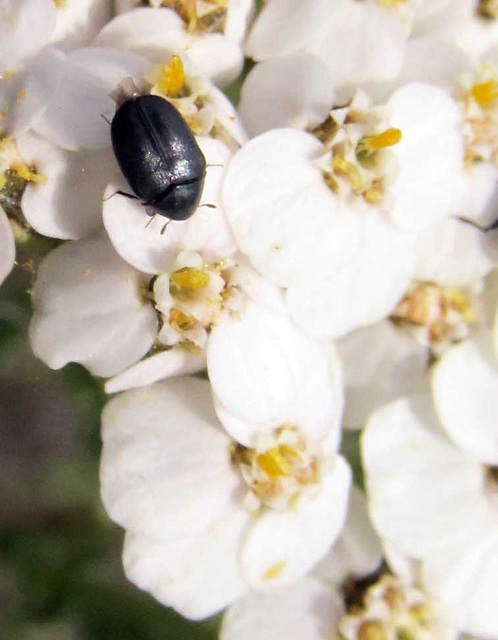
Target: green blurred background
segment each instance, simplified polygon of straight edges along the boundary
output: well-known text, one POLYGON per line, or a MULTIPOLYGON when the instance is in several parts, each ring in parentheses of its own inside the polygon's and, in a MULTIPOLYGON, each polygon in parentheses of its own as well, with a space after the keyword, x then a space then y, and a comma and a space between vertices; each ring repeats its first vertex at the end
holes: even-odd
POLYGON ((52 371, 30 353, 27 335, 31 311, 29 291, 34 277, 33 264, 21 253, 18 257, 18 264, 0 289, 0 640, 132 640, 209 639, 217 637, 218 620, 201 623, 187 622, 126 581, 121 566, 122 531, 107 519, 99 498, 98 472, 100 448, 99 417, 105 398, 101 384, 78 365, 69 365, 60 371, 52 371))

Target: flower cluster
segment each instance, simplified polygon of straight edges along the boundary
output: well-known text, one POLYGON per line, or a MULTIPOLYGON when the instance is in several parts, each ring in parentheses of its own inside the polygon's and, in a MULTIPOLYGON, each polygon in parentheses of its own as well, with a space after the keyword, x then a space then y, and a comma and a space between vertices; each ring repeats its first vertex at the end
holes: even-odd
POLYGON ((110 517, 126 530, 123 561, 128 579, 189 619, 202 619, 226 609, 221 640, 294 638, 298 640, 451 640, 464 635, 498 638, 497 591, 498 545, 498 5, 492 0, 266 0, 117 0, 114 6, 101 0, 4 0, 0 7, 1 66, 0 87, 0 280, 13 268, 18 233, 39 234, 61 241, 40 263, 32 289, 31 348, 52 369, 77 361, 103 380, 110 398, 102 418, 101 498, 110 517), (120 100, 139 95, 155 95, 173 105, 193 132, 207 165, 197 211, 186 220, 169 220, 133 194, 111 148, 110 124, 120 100), (361 462, 341 443, 343 430, 361 430, 361 462), (237 111, 222 91, 241 76, 241 93, 237 111))

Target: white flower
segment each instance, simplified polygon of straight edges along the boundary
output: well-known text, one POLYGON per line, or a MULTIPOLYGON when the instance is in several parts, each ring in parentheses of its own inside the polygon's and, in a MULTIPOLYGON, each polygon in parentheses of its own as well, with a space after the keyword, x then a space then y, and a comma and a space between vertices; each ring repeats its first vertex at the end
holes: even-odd
POLYGON ((8 219, 2 208, 0 206, 0 245, 2 248, 0 252, 0 284, 1 284, 13 268, 15 259, 15 245, 12 230, 8 219))
POLYGON ((368 327, 356 330, 339 341, 337 347, 344 369, 346 396, 343 424, 345 428, 358 429, 363 427, 370 413, 384 404, 404 395, 420 392, 428 388, 429 380, 428 372, 429 350, 417 341, 406 331, 389 320, 384 320, 368 327))
POLYGON ((489 334, 483 336, 485 351, 480 350, 477 343, 465 342, 449 351, 435 368, 433 378, 433 390, 437 416, 432 408, 430 397, 422 396, 401 399, 378 410, 370 419, 363 438, 363 452, 372 519, 381 535, 409 556, 423 560, 424 584, 441 605, 448 620, 463 631, 494 638, 498 632, 498 618, 496 614, 494 584, 498 560, 498 513, 496 477, 493 465, 498 462, 496 415, 497 408, 498 370, 495 362, 489 360, 490 347, 489 334))
MULTIPOLYGON (((130 579, 165 604, 173 607, 188 618, 199 619, 221 610, 250 587, 264 589, 287 584, 304 575, 327 551, 339 534, 345 517, 350 478, 348 466, 325 441, 312 439, 296 425, 259 433, 255 450, 230 439, 220 427, 212 410, 208 382, 189 378, 176 378, 168 382, 122 394, 109 403, 103 417, 102 497, 109 515, 127 530, 124 553, 125 570, 130 579)), ((266 379, 269 386, 279 382, 269 375, 266 379)), ((258 426, 246 424, 246 431, 254 430, 258 426)), ((260 401, 255 391, 254 404, 260 401)), ((330 423, 333 432, 338 427, 330 423)))
POLYGON ((431 12, 431 0, 425 0, 420 10, 420 16, 418 20, 416 14, 416 29, 417 33, 429 34, 433 37, 454 45, 474 56, 480 56, 485 50, 498 45, 498 24, 497 20, 498 14, 495 3, 488 0, 453 0, 449 2, 445 0, 438 2, 431 12))
POLYGON ((76 239, 88 236, 102 228, 102 197, 107 184, 121 174, 111 149, 75 152, 65 151, 28 132, 17 137, 16 142, 20 157, 15 164, 10 163, 10 169, 17 169, 17 173, 28 178, 20 203, 23 214, 30 225, 38 232, 46 236, 64 239, 76 239), (23 167, 29 167, 32 174, 23 172, 23 167))
POLYGON ((136 272, 117 256, 103 235, 93 238, 67 243, 51 252, 40 265, 32 293, 34 312, 30 327, 30 341, 33 352, 51 367, 57 369, 72 361, 83 363, 94 375, 105 376, 114 375, 139 359, 149 350, 155 339, 157 331, 157 316, 143 294, 147 283, 143 275, 136 272))
POLYGON ((223 314, 234 314, 238 317, 245 314, 251 302, 279 314, 286 313, 281 291, 266 281, 243 261, 242 255, 220 260, 216 263, 207 263, 200 253, 182 250, 178 255, 169 272, 163 272, 155 279, 151 294, 161 318, 161 329, 157 337, 157 346, 168 350, 154 354, 106 382, 106 392, 111 393, 139 386, 143 386, 174 375, 180 375, 206 369, 206 348, 213 327, 220 322, 223 314))
POLYGON ((283 127, 306 129, 315 127, 325 120, 334 103, 335 93, 333 82, 326 64, 319 58, 312 54, 299 52, 282 57, 274 58, 258 64, 252 69, 243 83, 238 110, 249 134, 254 136, 274 128, 283 127))
MULTIPOLYGON (((173 10, 165 8, 140 8, 118 15, 105 26, 95 40, 94 44, 105 47, 120 47, 137 51, 155 62, 163 62, 174 54, 180 54, 196 72, 213 80, 216 84, 227 85, 235 79, 242 69, 243 56, 239 40, 240 31, 245 31, 245 24, 252 9, 252 2, 243 2, 241 11, 225 24, 232 25, 231 31, 239 36, 233 38, 218 32, 209 33, 210 28, 216 29, 217 22, 211 23, 207 20, 204 28, 202 18, 191 23, 193 28, 189 29, 187 24, 173 10)), ((221 7, 221 11, 226 11, 226 7, 221 7)))
POLYGON ((404 46, 408 33, 406 21, 412 12, 412 2, 396 4, 392 9, 379 2, 357 2, 353 0, 336 0, 333 4, 326 0, 318 0, 308 3, 297 0, 273 0, 264 7, 250 33, 246 45, 246 54, 258 61, 281 57, 301 51, 315 54, 327 64, 334 86, 341 90, 341 99, 350 97, 352 87, 356 88, 366 82, 394 78, 399 71, 402 62, 404 46))
POLYGON ((339 337, 353 329, 380 320, 392 310, 414 276, 416 231, 434 226, 454 213, 464 170, 461 119, 456 103, 441 90, 421 84, 412 84, 397 90, 383 107, 372 106, 367 96, 360 91, 347 107, 333 110, 329 119, 313 131, 323 144, 310 134, 288 129, 270 131, 252 140, 235 155, 228 168, 223 189, 223 202, 239 247, 267 279, 288 289, 288 306, 297 322, 315 336, 339 337), (350 290, 356 291, 352 300, 350 290))

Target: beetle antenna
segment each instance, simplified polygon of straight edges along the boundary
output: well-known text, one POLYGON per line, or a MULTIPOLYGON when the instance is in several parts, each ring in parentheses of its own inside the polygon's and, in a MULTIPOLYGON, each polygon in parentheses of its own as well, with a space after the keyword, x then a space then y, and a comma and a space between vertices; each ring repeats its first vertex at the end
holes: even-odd
POLYGON ((152 214, 154 215, 151 215, 149 220, 145 226, 144 229, 147 229, 148 227, 151 223, 155 217, 156 214, 152 214))
POLYGON ((206 167, 224 167, 224 164, 218 163, 210 163, 206 164, 206 167))
POLYGON ((211 208, 212 209, 216 209, 217 207, 217 206, 211 203, 202 203, 204 204, 200 204, 198 208, 205 207, 211 208))
POLYGON ((110 122, 104 114, 101 114, 102 119, 104 119, 106 123, 110 126, 111 126, 111 120, 110 122))

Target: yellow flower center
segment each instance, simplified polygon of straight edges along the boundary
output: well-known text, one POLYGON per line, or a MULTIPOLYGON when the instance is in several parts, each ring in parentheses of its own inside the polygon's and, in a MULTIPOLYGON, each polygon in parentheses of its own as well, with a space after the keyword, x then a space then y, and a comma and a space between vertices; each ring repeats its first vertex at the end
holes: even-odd
POLYGON ((340 622, 339 627, 339 635, 342 640, 439 640, 440 630, 437 620, 433 614, 424 593, 416 588, 402 585, 397 579, 389 575, 384 575, 375 583, 366 589, 358 585, 358 597, 340 622))
POLYGON ((18 176, 22 179, 28 182, 32 182, 37 185, 42 185, 47 183, 48 179, 45 175, 38 174, 37 172, 32 170, 25 164, 22 164, 17 166, 13 167, 18 176))
POLYGON ((394 323, 407 328, 413 329, 418 337, 431 348, 436 355, 449 345, 468 337, 471 326, 476 323, 476 316, 473 307, 472 293, 469 289, 461 288, 445 287, 431 283, 418 283, 410 288, 398 305, 390 317, 394 323))
POLYGON ((209 283, 209 276, 206 272, 199 269, 186 267, 173 273, 170 278, 170 290, 174 295, 178 295, 178 289, 196 290, 207 287, 209 283))
POLYGON ((319 456, 312 453, 304 440, 293 427, 285 426, 275 431, 268 443, 267 439, 264 444, 252 449, 239 444, 234 445, 231 455, 232 462, 239 471, 244 479, 255 502, 253 506, 259 508, 263 505, 278 510, 282 510, 292 506, 306 488, 320 484, 322 463, 319 456), (267 444, 269 448, 262 448, 267 444))

